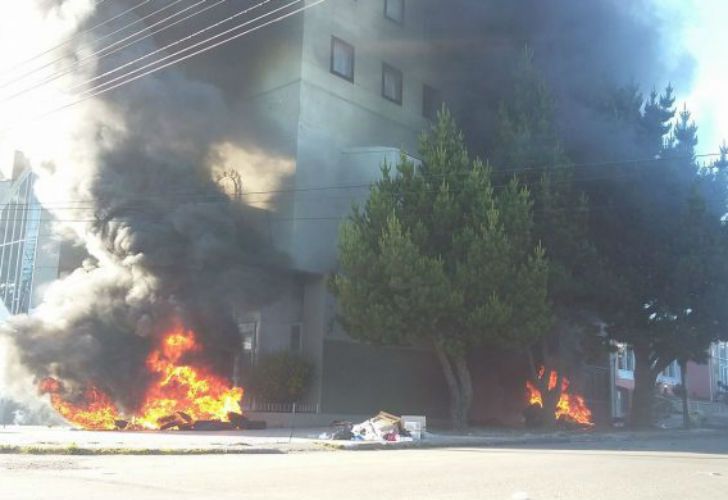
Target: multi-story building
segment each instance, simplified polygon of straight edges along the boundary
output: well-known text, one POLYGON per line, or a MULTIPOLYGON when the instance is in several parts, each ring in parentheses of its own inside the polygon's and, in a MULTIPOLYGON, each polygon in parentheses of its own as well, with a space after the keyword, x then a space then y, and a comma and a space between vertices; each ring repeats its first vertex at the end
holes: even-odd
POLYGON ((350 213, 353 204, 364 200, 383 163, 395 164, 403 151, 417 159, 418 138, 442 104, 444 92, 432 42, 427 29, 430 0, 332 0, 261 31, 221 55, 232 63, 238 79, 204 67, 204 60, 187 69, 205 78, 218 79, 215 84, 239 88, 240 127, 219 150, 219 170, 239 172, 247 201, 265 210, 265 225, 276 245, 290 256, 292 270, 289 289, 279 300, 259 311, 241 311, 241 360, 247 366, 263 353, 284 349, 297 350, 316 363, 317 381, 308 402, 327 413, 368 413, 385 407, 393 411, 414 411, 445 415, 447 402, 445 384, 433 355, 426 350, 373 347, 354 342, 337 326, 335 302, 327 291, 326 279, 337 268, 337 239, 341 221, 350 213))
MULTIPOLYGON (((723 341, 710 345, 707 362, 701 365, 690 361, 687 365, 686 383, 688 397, 691 401, 702 402, 720 401, 728 404, 728 344, 723 341)), ((617 351, 613 354, 611 363, 614 385, 612 408, 613 417, 622 418, 628 416, 631 400, 631 395, 634 388, 634 379, 635 359, 633 351, 629 346, 622 344, 617 344, 617 351)), ((671 395, 673 388, 681 384, 681 374, 680 367, 677 362, 673 362, 657 376, 657 382, 662 392, 671 395)))
POLYGON ((51 220, 50 214, 42 207, 34 192, 34 184, 37 178, 22 154, 16 153, 12 170, 8 179, 0 181, 0 308, 4 316, 30 312, 41 300, 44 287, 58 277, 60 246, 51 236, 50 224, 51 220))

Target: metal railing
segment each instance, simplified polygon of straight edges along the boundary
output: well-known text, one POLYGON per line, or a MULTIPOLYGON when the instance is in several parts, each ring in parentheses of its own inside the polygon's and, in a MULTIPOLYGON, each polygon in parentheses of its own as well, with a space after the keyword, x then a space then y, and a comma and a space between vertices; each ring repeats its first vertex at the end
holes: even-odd
POLYGON ((728 405, 718 402, 699 401, 691 400, 688 403, 690 411, 696 411, 701 413, 706 416, 711 415, 728 415, 728 405))
POLYGON ((274 403, 262 401, 258 401, 254 399, 244 400, 242 407, 244 412, 278 413, 288 414, 297 413, 315 414, 320 412, 319 404, 305 403, 274 403))

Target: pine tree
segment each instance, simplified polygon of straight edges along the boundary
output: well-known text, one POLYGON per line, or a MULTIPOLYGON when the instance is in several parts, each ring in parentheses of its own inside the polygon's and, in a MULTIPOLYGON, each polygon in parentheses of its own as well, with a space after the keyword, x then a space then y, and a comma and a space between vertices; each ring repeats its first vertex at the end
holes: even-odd
POLYGON ((504 189, 496 191, 491 182, 492 170, 481 161, 471 159, 464 145, 464 139, 449 112, 444 108, 433 127, 421 140, 420 154, 424 162, 418 167, 403 157, 393 173, 385 164, 381 180, 372 187, 369 198, 363 208, 356 210, 342 228, 340 239, 340 271, 331 280, 331 289, 339 301, 342 325, 354 338, 382 344, 418 344, 430 346, 439 358, 451 397, 451 420, 456 427, 466 427, 473 396, 468 354, 478 346, 491 345, 525 348, 536 341, 549 326, 550 316, 546 286, 548 267, 543 251, 532 237, 532 203, 528 191, 512 179, 504 189))
POLYGON ((663 94, 659 95, 654 88, 645 104, 641 120, 644 132, 644 147, 655 156, 660 156, 670 146, 665 142, 672 130, 672 124, 675 114, 675 110, 674 106, 675 102, 674 90, 672 86, 668 85, 663 94))
MULTIPOLYGON (((599 288, 603 294, 601 312, 608 324, 607 331, 612 339, 632 345, 636 360, 631 420, 636 427, 651 426, 654 389, 657 375, 675 360, 683 364, 690 360, 701 361, 711 342, 725 335, 728 330, 728 317, 721 302, 728 292, 728 251, 727 229, 718 212, 711 210, 708 201, 712 195, 725 201, 727 184, 713 181, 696 165, 697 126, 692 122, 690 113, 684 107, 671 134, 673 140, 663 156, 650 160, 655 145, 643 142, 639 155, 646 160, 640 163, 629 161, 623 169, 614 169, 612 177, 593 186, 595 194, 604 205, 593 220, 592 235, 607 273, 599 288)), ((633 121, 622 124, 626 131, 635 131, 633 121)), ((650 100, 644 109, 650 109, 650 100)))
POLYGON ((723 172, 728 171, 728 144, 724 140, 720 148, 720 156, 718 160, 716 160, 713 166, 717 171, 723 172))
POLYGON ((698 127, 692 119, 692 115, 685 104, 682 111, 678 115, 674 128, 673 137, 674 142, 673 151, 676 156, 686 159, 691 161, 695 159, 695 149, 698 143, 698 127))
MULTIPOLYGON (((533 63, 533 53, 526 49, 515 70, 511 91, 501 103, 491 157, 501 183, 515 176, 532 192, 534 203, 534 237, 542 243, 549 259, 549 271, 548 290, 557 318, 553 329, 535 347, 530 360, 533 382, 543 386, 539 388, 544 396, 544 418, 549 418, 560 397, 561 384, 557 383, 551 391, 548 387, 548 377, 542 378, 535 376, 541 366, 556 370, 562 377, 566 369, 575 369, 582 339, 566 332, 578 331, 583 309, 588 308, 592 296, 593 274, 598 265, 593 247, 588 240, 588 226, 589 214, 587 198, 578 187, 574 168, 559 139, 555 124, 555 101, 533 63)), ((592 330, 581 325, 583 331, 592 330)))

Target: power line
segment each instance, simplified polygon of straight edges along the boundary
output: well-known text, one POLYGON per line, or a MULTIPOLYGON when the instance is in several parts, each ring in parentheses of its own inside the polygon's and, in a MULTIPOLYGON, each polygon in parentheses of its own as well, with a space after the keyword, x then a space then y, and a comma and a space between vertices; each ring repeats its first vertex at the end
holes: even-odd
MULTIPOLYGON (((219 203, 227 203, 230 199, 220 192, 203 194, 198 190, 193 191, 162 191, 154 193, 134 195, 134 200, 163 200, 183 198, 187 201, 219 203)), ((243 198, 250 196, 284 194, 292 194, 300 192, 319 192, 324 191, 370 189, 378 180, 373 180, 367 183, 347 184, 285 188, 265 190, 244 191, 237 196, 243 198)), ((94 199, 79 199, 77 200, 60 200, 56 203, 45 203, 40 207, 32 207, 28 210, 89 210, 98 208, 98 201, 94 199)), ((619 161, 604 161, 569 165, 576 169, 597 166, 630 166, 635 167, 642 163, 663 161, 679 159, 690 159, 687 157, 677 158, 656 158, 640 160, 630 159, 619 161)), ((576 177, 572 179, 560 181, 552 181, 552 184, 557 185, 573 183, 576 187, 580 184, 623 178, 641 174, 640 170, 636 169, 631 172, 624 172, 620 174, 592 177, 576 177)), ((8 207, 26 207, 35 203, 20 202, 0 205, 0 209, 8 207)), ((508 182, 502 184, 492 183, 490 187, 496 190, 503 189, 509 186, 508 182)), ((507 172, 519 172, 518 168, 494 170, 494 173, 507 172)), ((557 168, 559 164, 543 166, 539 168, 546 170, 557 168)), ((448 174, 428 177, 431 179, 439 179, 450 176, 448 174)), ((716 156, 720 154, 701 154, 696 156, 703 157, 716 156)), ((334 198, 318 196, 314 201, 334 198)), ((439 190, 438 186, 424 192, 433 192, 439 190)), ((338 199, 350 199, 350 196, 339 196, 338 199)), ((403 193, 414 192, 406 189, 403 193)), ((472 172, 462 172, 467 176, 472 172)))
MULTIPOLYGON (((326 1, 327 0, 317 0, 312 3, 308 4, 247 30, 228 37, 210 46, 205 47, 177 59, 116 84, 112 86, 84 96, 77 100, 53 109, 12 125, 0 131, 0 135, 4 134, 16 127, 24 123, 28 123, 48 116, 72 107, 89 99, 99 96, 144 77, 172 66, 178 63, 207 52, 225 44, 283 20, 314 7, 326 1)), ((290 5, 303 0, 294 0, 290 5)), ((236 27, 228 31, 234 31, 240 27, 236 27)), ((267 17, 270 13, 256 19, 267 17)))
MULTIPOLYGON (((230 16, 180 39, 166 45, 95 77, 74 86, 71 90, 73 90, 84 85, 107 77, 157 54, 165 52, 169 49, 181 44, 222 25, 259 8, 271 2, 273 0, 263 0, 263 1, 251 7, 242 10, 230 16)), ((177 52, 173 53, 146 65, 91 88, 84 93, 92 92, 109 84, 120 80, 130 75, 143 70, 155 64, 169 59, 209 41, 212 37, 177 52)), ((303 0, 294 0, 288 4, 249 21, 241 26, 246 26, 252 23, 286 8, 303 0)))
MULTIPOLYGON (((122 17, 147 4, 153 0, 142 0, 141 2, 130 8, 102 22, 97 24, 90 28, 75 34, 71 37, 60 43, 14 66, 6 71, 11 72, 37 59, 69 44, 78 38, 94 31, 104 26, 109 24, 122 17)), ((7 86, 9 82, 0 83, 0 88, 7 86)))
MULTIPOLYGON (((555 213, 569 211, 580 213, 596 212, 606 210, 613 210, 618 207, 612 204, 604 204, 600 205, 576 205, 557 207, 545 209, 543 208, 532 208, 530 214, 555 213)), ((102 216, 91 218, 40 218, 38 222, 87 223, 99 223, 124 222, 130 218, 128 212, 122 215, 102 216)), ((265 216, 266 221, 277 222, 324 222, 341 221, 350 219, 351 214, 342 215, 320 216, 309 216, 275 217, 268 213, 265 216)), ((134 214, 136 219, 155 220, 164 220, 164 214, 157 214, 153 215, 143 211, 134 214)), ((17 219, 10 218, 6 219, 0 218, 0 222, 12 222, 17 219)), ((658 202, 654 202, 650 204, 655 207, 658 202)), ((47 233, 47 235, 54 235, 54 233, 47 233)))
MULTIPOLYGON (((5 102, 45 85, 73 72, 73 71, 86 65, 86 63, 103 52, 138 35, 151 28, 146 26, 145 28, 134 33, 123 39, 74 61, 67 69, 53 73, 38 82, 27 88, 22 89, 4 98, 1 102, 5 102)), ((96 40, 97 43, 109 38, 170 8, 186 0, 174 0, 173 2, 122 27, 96 40)), ((66 55, 62 55, 2 85, 1 88, 22 80, 42 70, 52 66, 66 59, 66 55)), ((200 0, 196 3, 182 11, 183 12, 195 6, 209 0, 200 0)), ((151 26, 175 17, 180 13, 176 13, 151 26)), ((111 52, 105 56, 115 53, 111 52)))
MULTIPOLYGON (((210 0, 198 0, 197 2, 124 38, 83 57, 77 61, 68 69, 50 75, 46 78, 5 98, 1 102, 13 99, 45 85, 73 72, 93 60, 101 60, 171 28, 192 18, 202 14, 224 3, 229 0, 219 0, 158 29, 153 29, 210 0), (140 38, 133 39, 146 31, 151 31, 140 38)), ((105 72, 71 86, 67 91, 72 92, 91 83, 95 82, 129 67, 157 54, 165 52, 169 49, 174 47, 236 18, 249 13, 269 3, 274 0, 264 0, 253 6, 244 9, 229 17, 204 28, 198 31, 152 51, 105 72)), ((47 66, 64 59, 60 57, 45 66, 47 66)), ((94 90, 97 86, 85 91, 84 93, 94 90)))
MULTIPOLYGON (((124 203, 109 208, 92 206, 86 207, 67 207, 66 210, 80 210, 91 211, 96 210, 123 213, 119 217, 149 215, 148 207, 139 204, 139 200, 130 200, 136 203, 124 203)), ((193 203, 208 204, 213 204, 217 203, 228 204, 235 201, 221 194, 199 198, 187 194, 184 199, 193 203)), ((582 211, 588 212, 593 209, 597 210, 608 208, 615 209, 615 205, 606 205, 602 206, 592 205, 583 206, 579 205, 549 208, 548 211, 553 212, 575 209, 583 209, 582 211)), ((71 222, 97 222, 102 221, 107 217, 111 220, 117 219, 116 216, 103 216, 99 215, 93 219, 69 219, 59 218, 45 219, 41 216, 38 220, 41 222, 46 221, 71 222)), ((13 214, 60 210, 65 207, 56 207, 52 209, 44 207, 33 207, 22 209, 15 209, 13 214)), ((388 194, 396 196, 422 192, 437 192, 439 188, 423 190, 399 190, 388 194)), ((333 220, 347 217, 298 217, 291 219, 278 219, 281 220, 333 220)), ((625 177, 634 173, 625 175, 585 179, 589 182, 625 177)), ((323 197, 319 196, 315 198, 299 200, 296 202, 319 202, 323 199, 334 199, 330 197, 323 197)), ((506 188, 509 184, 490 185, 493 190, 506 188)), ((0 218, 0 222, 16 220, 11 217, 4 219, 0 218)), ((158 213, 157 217, 161 219, 166 211, 158 213)), ((532 213, 541 213, 540 209, 534 208, 532 213)), ((451 193, 457 193, 463 190, 450 190, 451 193)), ((351 200, 351 197, 341 197, 336 198, 351 200)), ((9 205, 0 206, 1 210, 9 205)), ((269 193, 269 190, 261 193, 269 193)), ((651 205, 657 205, 656 201, 651 205)), ((163 196, 153 195, 161 198, 163 196)))
MULTIPOLYGON (((20 96, 54 81, 73 72, 82 67, 92 60, 99 61, 124 50, 206 12, 224 3, 229 0, 218 0, 212 4, 204 7, 171 23, 163 25, 169 21, 195 8, 210 0, 200 0, 140 30, 77 60, 70 67, 65 70, 52 74, 28 88, 23 89, 5 98, 0 103, 20 96), (134 38, 148 31, 146 35, 134 38), (154 29, 161 25, 158 29, 154 29)), ((82 82, 71 87, 67 90, 72 91, 89 83, 93 79, 82 82)), ((173 3, 146 17, 151 16, 183 0, 178 0, 173 3)), ((53 62, 57 62, 64 59, 62 57, 53 62)))

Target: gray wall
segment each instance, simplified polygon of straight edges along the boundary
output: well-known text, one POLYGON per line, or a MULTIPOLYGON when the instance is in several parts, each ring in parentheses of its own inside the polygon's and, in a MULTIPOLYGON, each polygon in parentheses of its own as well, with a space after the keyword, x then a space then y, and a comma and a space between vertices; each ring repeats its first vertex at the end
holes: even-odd
POLYGON ((354 1, 331 1, 305 13, 303 41, 301 100, 295 185, 300 190, 295 196, 293 240, 292 254, 297 267, 310 272, 328 272, 336 267, 336 243, 339 219, 349 213, 353 202, 365 198, 368 189, 362 187, 308 192, 304 189, 316 186, 348 186, 366 184, 376 179, 384 158, 394 162, 400 149, 416 156, 419 135, 429 124, 422 114, 423 84, 436 85, 434 66, 429 59, 421 9, 415 2, 408 2, 406 23, 401 26, 383 17, 384 0, 354 1), (331 41, 333 35, 354 46, 356 52, 354 83, 330 73, 331 41), (403 105, 391 102, 381 96, 382 65, 385 61, 403 71, 403 105))
POLYGON ((448 413, 448 400, 447 389, 436 358, 432 352, 412 349, 379 347, 346 341, 327 339, 324 343, 324 351, 322 411, 326 413, 351 413, 372 415, 381 410, 399 414, 421 414, 433 419, 445 419, 448 413))
MULTIPOLYGON (((397 162, 401 149, 416 156, 419 135, 429 124, 422 115, 423 85, 438 86, 439 75, 431 58, 432 47, 426 36, 423 9, 430 0, 408 1, 404 26, 384 18, 384 0, 331 0, 311 9, 293 23, 283 23, 280 29, 262 32, 254 38, 255 51, 245 55, 246 64, 241 67, 241 125, 236 143, 248 150, 258 148, 270 157, 241 173, 245 190, 276 181, 280 192, 268 202, 272 211, 271 230, 278 245, 290 254, 295 270, 307 273, 293 295, 285 297, 261 314, 261 349, 272 350, 288 345, 290 321, 299 310, 292 303, 300 299, 300 319, 303 324, 304 354, 317 364, 318 370, 310 401, 322 403, 324 412, 369 413, 383 407, 391 411, 446 415, 447 396, 439 367, 432 354, 421 350, 376 348, 354 343, 333 328, 335 305, 325 286, 325 275, 337 268, 336 246, 340 220, 350 213, 352 203, 363 201, 368 193, 368 184, 377 178, 382 161, 397 162), (354 83, 330 73, 331 40, 334 35, 356 47, 354 83), (381 97, 382 64, 386 62, 403 72, 403 102, 400 106, 381 97), (290 169, 278 169, 280 162, 291 161, 290 169), (338 186, 358 186, 343 190, 338 186)), ((243 154, 239 163, 244 167, 251 162, 243 154)))

